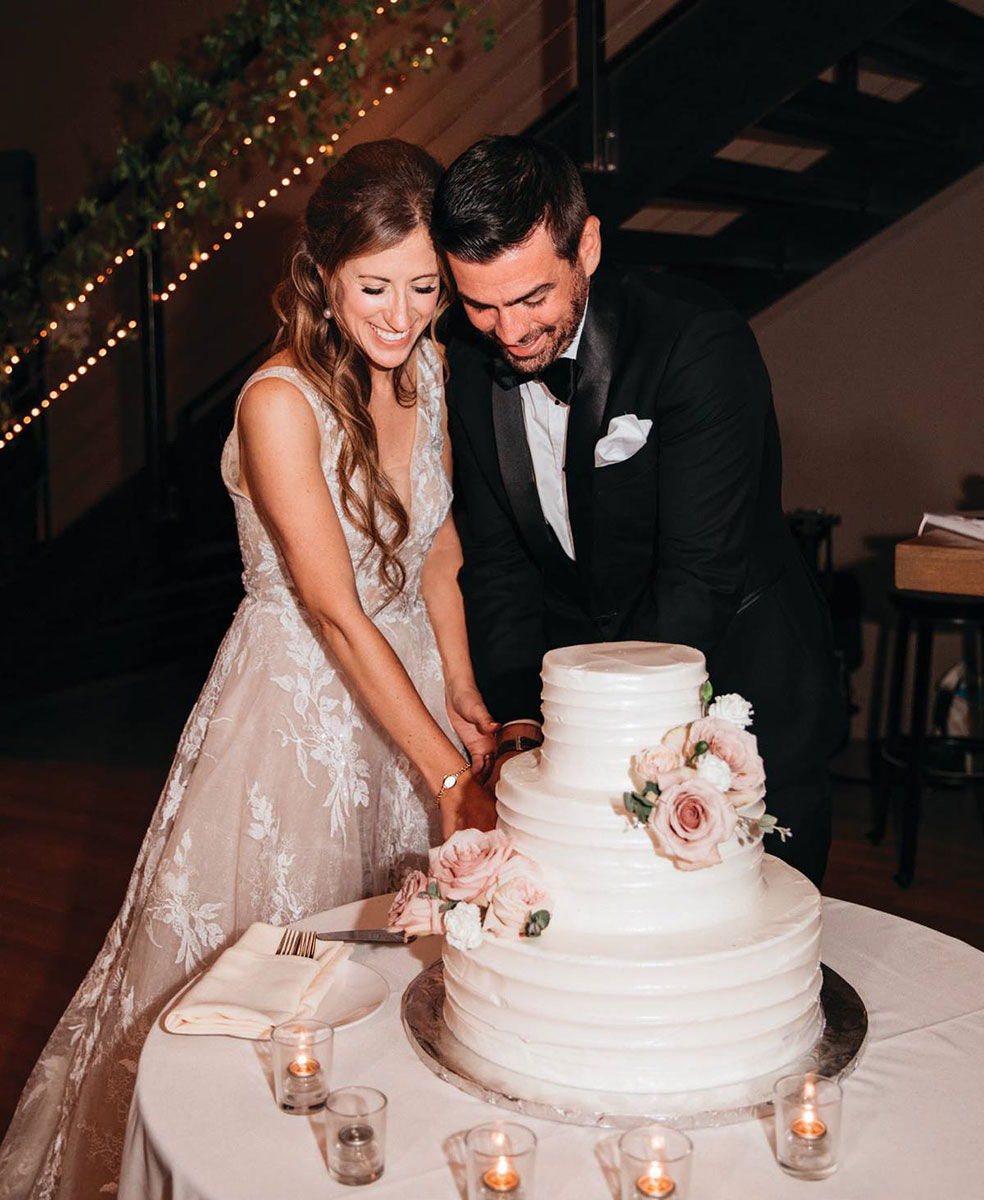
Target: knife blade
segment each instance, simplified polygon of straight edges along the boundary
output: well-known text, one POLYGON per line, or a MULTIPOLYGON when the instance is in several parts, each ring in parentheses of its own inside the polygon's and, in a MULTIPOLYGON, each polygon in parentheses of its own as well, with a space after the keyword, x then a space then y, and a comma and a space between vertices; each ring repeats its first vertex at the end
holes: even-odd
POLYGON ((403 945, 411 943, 416 940, 416 935, 405 936, 402 932, 385 929, 369 929, 365 930, 329 931, 316 933, 318 940, 367 943, 378 944, 398 944, 403 945))

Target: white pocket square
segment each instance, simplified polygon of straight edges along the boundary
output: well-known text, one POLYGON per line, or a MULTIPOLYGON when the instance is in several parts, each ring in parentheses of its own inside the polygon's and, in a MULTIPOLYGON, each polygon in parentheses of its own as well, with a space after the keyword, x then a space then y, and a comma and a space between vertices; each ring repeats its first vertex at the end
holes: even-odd
POLYGON ((619 463, 628 459, 644 446, 653 424, 652 420, 639 418, 633 414, 625 414, 613 418, 609 425, 607 434, 596 443, 594 455, 594 467, 602 467, 619 463))

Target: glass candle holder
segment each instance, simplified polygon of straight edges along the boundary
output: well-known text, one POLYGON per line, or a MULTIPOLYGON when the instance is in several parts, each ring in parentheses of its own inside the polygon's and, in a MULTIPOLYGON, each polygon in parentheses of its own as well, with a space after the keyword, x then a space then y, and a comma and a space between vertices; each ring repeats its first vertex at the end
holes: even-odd
POLYGON ((329 1091, 333 1046, 333 1028, 327 1023, 310 1019, 293 1019, 274 1028, 272 1032, 272 1057, 277 1105, 285 1112, 305 1115, 322 1110, 329 1091))
POLYGON ((841 1111, 842 1089, 836 1081, 813 1073, 784 1076, 776 1082, 773 1092, 777 1162, 786 1172, 800 1179, 817 1180, 829 1177, 837 1169, 841 1111))
POLYGON ((325 1106, 327 1159, 330 1174, 339 1183, 356 1186, 372 1183, 382 1176, 385 1163, 386 1113, 387 1098, 381 1091, 367 1087, 349 1087, 332 1092, 327 1098, 325 1106))
POLYGON ((621 1194, 622 1200, 648 1200, 652 1197, 671 1197, 675 1200, 685 1200, 688 1193, 692 1147, 690 1139, 678 1130, 658 1125, 647 1125, 626 1132, 619 1138, 621 1194))
POLYGON ((537 1140, 533 1131, 520 1124, 506 1121, 496 1121, 477 1126, 468 1131, 466 1138, 466 1165, 468 1185, 468 1200, 532 1200, 535 1194, 535 1164, 537 1140))

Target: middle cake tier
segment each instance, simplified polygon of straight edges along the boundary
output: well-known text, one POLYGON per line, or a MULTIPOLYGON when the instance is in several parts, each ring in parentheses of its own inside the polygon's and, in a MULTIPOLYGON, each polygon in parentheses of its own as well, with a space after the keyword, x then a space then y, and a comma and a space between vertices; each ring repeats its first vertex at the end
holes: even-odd
MULTIPOLYGON (((516 850, 532 859, 541 869, 546 889, 553 899, 553 917, 558 926, 571 934, 666 933, 711 927, 754 910, 763 893, 761 839, 741 842, 737 833, 719 847, 722 862, 709 870, 685 872, 655 852, 650 832, 644 827, 632 827, 622 808, 623 793, 578 788, 556 782, 541 770, 541 751, 530 751, 506 762, 497 789, 499 828, 511 838, 516 850)), ((741 810, 754 819, 765 811, 760 800, 741 810)))

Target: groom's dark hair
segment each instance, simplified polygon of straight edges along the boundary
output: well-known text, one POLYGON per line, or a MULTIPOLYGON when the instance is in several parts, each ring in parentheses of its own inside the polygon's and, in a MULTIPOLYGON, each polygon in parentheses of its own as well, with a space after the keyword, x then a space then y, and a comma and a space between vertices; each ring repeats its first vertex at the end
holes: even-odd
POLYGON ((584 189, 574 162, 558 147, 526 137, 501 135, 484 137, 455 159, 440 181, 433 201, 431 233, 439 247, 456 258, 473 263, 487 263, 509 248, 522 243, 543 223, 559 256, 572 263, 576 260, 580 239, 589 211, 584 189))

